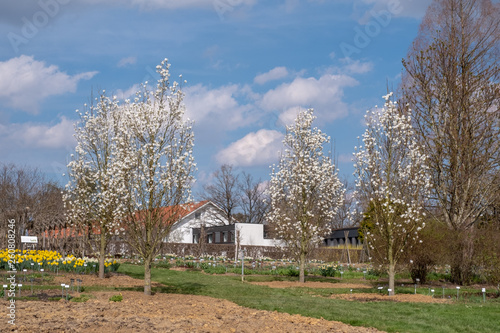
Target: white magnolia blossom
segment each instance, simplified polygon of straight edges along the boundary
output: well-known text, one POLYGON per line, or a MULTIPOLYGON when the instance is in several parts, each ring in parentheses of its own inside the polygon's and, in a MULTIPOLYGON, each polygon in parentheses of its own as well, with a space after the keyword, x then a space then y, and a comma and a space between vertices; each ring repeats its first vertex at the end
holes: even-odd
POLYGON ((76 155, 69 165, 70 178, 65 199, 70 209, 68 216, 72 221, 99 223, 105 234, 119 232, 125 233, 130 244, 146 261, 152 259, 178 216, 176 209, 191 199, 191 185, 194 181, 193 174, 196 167, 193 155, 194 137, 191 120, 184 120, 183 92, 177 82, 170 83, 169 65, 166 58, 157 68, 160 78, 154 91, 149 91, 146 81, 141 87, 133 101, 127 100, 120 106, 116 98, 110 99, 102 95, 96 106, 81 115, 81 120, 76 126, 76 136, 77 140, 76 155), (169 206, 173 207, 169 209, 161 208, 169 206))
POLYGON ((267 218, 274 229, 277 237, 283 240, 287 247, 297 259, 301 265, 301 275, 306 255, 330 232, 331 222, 343 200, 343 187, 337 176, 337 171, 330 158, 323 154, 323 145, 329 142, 329 138, 317 128, 311 128, 314 118, 312 109, 300 111, 293 126, 288 126, 286 135, 283 142, 286 148, 277 167, 273 167, 268 192, 269 192, 271 208, 267 218))
POLYGON ((68 165, 68 173, 70 180, 66 186, 63 198, 67 209, 67 216, 70 223, 74 225, 80 225, 89 222, 102 226, 106 232, 111 232, 114 227, 118 226, 118 217, 122 215, 124 207, 121 203, 120 194, 116 190, 120 181, 115 172, 119 167, 116 158, 116 145, 115 138, 119 121, 119 108, 117 102, 106 97, 104 93, 96 99, 96 103, 83 112, 78 111, 81 120, 75 124, 75 136, 77 143, 75 150, 76 154, 72 154, 72 159, 68 165))
POLYGON ((366 117, 367 127, 362 139, 363 144, 359 147, 355 147, 354 159, 355 173, 357 177, 355 194, 360 202, 364 202, 370 207, 364 207, 375 225, 373 231, 367 234, 367 239, 372 250, 377 252, 379 258, 386 258, 387 262, 393 269, 404 250, 410 244, 409 240, 418 240, 418 233, 425 225, 424 220, 423 205, 430 192, 430 177, 425 155, 417 142, 415 134, 411 124, 411 115, 408 109, 405 115, 399 111, 395 102, 390 100, 392 93, 383 97, 386 101, 383 109, 368 111, 366 117))
MULTIPOLYGON (((184 119, 185 106, 182 102, 184 95, 177 81, 170 85, 169 80, 169 65, 165 59, 161 65, 157 66, 157 70, 161 77, 154 92, 148 91, 146 82, 142 87, 142 91, 137 92, 134 102, 126 101, 122 107, 121 126, 116 137, 117 145, 117 157, 120 162, 120 167, 115 176, 124 180, 120 184, 120 192, 125 193, 129 218, 134 217, 128 222, 137 224, 133 228, 143 228, 143 218, 136 219, 133 212, 142 211, 152 211, 160 207, 174 206, 190 200, 191 196, 191 185, 194 180, 193 173, 196 167, 193 156, 194 136, 192 128, 192 122, 184 119)), ((147 221, 157 225, 165 237, 168 230, 161 227, 159 221, 147 221)), ((170 216, 159 216, 164 219, 170 216)))
POLYGON ((119 164, 116 155, 116 137, 120 121, 120 111, 117 101, 108 98, 103 91, 99 98, 96 98, 95 103, 83 112, 78 111, 81 120, 75 124, 75 136, 77 145, 68 166, 69 181, 63 194, 63 198, 66 209, 67 220, 70 224, 77 227, 85 233, 98 229, 100 238, 99 247, 96 251, 100 253, 100 264, 99 273, 100 277, 104 277, 104 254, 108 241, 112 234, 119 226, 119 220, 126 210, 122 200, 123 192, 119 191, 121 179, 118 175, 119 164))

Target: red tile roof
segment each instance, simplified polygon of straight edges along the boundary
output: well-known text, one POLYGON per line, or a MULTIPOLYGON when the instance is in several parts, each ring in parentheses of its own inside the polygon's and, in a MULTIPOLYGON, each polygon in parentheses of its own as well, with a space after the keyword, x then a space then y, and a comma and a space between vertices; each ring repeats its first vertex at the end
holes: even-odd
MULTIPOLYGON (((187 216, 210 202, 209 200, 205 200, 195 203, 188 203, 175 206, 162 207, 161 212, 163 219, 167 220, 171 220, 172 213, 178 216, 173 223, 187 216)), ((53 230, 45 230, 45 237, 56 238, 74 237, 78 236, 81 237, 82 235, 81 231, 77 231, 77 227, 68 227, 64 228, 57 228, 53 230)), ((100 229, 93 226, 92 231, 94 235, 100 234, 100 229)))

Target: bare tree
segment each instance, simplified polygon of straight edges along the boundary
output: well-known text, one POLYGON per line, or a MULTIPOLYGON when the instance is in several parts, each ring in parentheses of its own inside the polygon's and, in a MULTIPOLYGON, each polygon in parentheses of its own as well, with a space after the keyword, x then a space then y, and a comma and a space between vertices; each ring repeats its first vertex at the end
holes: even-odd
POLYGON ((204 199, 212 201, 215 204, 222 209, 229 223, 234 223, 233 219, 234 219, 235 210, 240 206, 240 196, 238 192, 239 188, 239 176, 234 174, 232 165, 223 164, 218 171, 213 172, 213 179, 212 183, 204 186, 204 193, 203 195, 204 199))
POLYGON ((485 209, 489 207, 498 192, 498 169, 500 165, 500 83, 500 5, 487 0, 437 0, 429 7, 418 34, 403 64, 405 69, 402 88, 406 101, 413 110, 415 127, 427 155, 432 174, 432 201, 439 211, 439 218, 451 229, 461 233, 459 250, 452 264, 452 279, 459 283, 467 283, 471 276, 474 228, 485 209))
POLYGON ((36 203, 32 205, 30 229, 32 228, 34 235, 40 236, 39 239, 39 244, 41 241, 41 245, 44 249, 48 245, 46 240, 45 231, 55 227, 64 225, 66 222, 66 218, 62 192, 63 190, 59 185, 54 182, 49 181, 43 183, 37 194, 36 203))
MULTIPOLYGON (((16 241, 18 248, 20 245, 20 236, 29 232, 30 235, 40 236, 43 240, 43 232, 48 229, 59 225, 64 222, 64 209, 62 201, 61 188, 53 182, 47 180, 45 176, 36 168, 31 168, 27 166, 20 167, 13 164, 4 164, 0 166, 0 218, 5 221, 9 219, 15 220, 16 234, 16 241)), ((8 234, 5 232, 5 223, 0 226, 1 234, 0 239, 2 239, 8 234)))
POLYGON ((266 200, 266 190, 267 184, 260 181, 254 181, 252 175, 243 172, 242 177, 243 178, 239 185, 241 206, 245 220, 240 221, 242 222, 263 224, 265 219, 265 216, 268 210, 268 200, 266 200))

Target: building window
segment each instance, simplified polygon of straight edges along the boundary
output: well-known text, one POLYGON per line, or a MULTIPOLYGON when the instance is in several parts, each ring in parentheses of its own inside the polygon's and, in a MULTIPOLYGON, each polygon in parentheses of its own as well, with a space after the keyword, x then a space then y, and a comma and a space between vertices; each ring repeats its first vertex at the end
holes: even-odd
POLYGON ((228 242, 228 232, 226 231, 224 232, 223 233, 223 242, 226 243, 228 242))
POLYGON ((208 237, 208 243, 213 243, 213 234, 209 234, 208 237))
POLYGON ((200 219, 201 217, 201 212, 195 212, 195 219, 200 219))

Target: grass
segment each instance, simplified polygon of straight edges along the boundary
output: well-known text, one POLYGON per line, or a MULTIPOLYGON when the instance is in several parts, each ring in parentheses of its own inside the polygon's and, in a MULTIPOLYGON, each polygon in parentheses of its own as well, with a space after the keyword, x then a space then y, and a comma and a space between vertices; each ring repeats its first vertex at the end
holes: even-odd
MULTIPOLYGON (((258 309, 282 312, 339 321, 356 326, 374 327, 390 332, 498 332, 500 302, 496 299, 480 304, 480 298, 471 294, 467 301, 460 301, 450 304, 401 303, 389 302, 355 302, 325 298, 333 293, 348 293, 349 290, 302 288, 275 289, 241 282, 240 276, 208 275, 198 271, 174 271, 162 269, 152 269, 152 280, 162 283, 163 287, 153 288, 154 292, 204 295, 229 300, 243 306, 258 309)), ((142 266, 123 264, 119 267, 119 272, 128 274, 132 277, 142 279, 144 271, 142 266)), ((271 276, 248 276, 247 281, 297 280, 292 278, 271 276)), ((374 284, 374 288, 365 290, 353 290, 353 292, 378 292, 374 284)), ((402 288, 401 292, 412 293, 412 288, 402 288)), ((418 293, 427 294, 427 288, 419 288, 418 293)), ((341 282, 350 282, 345 277, 341 282)), ((117 287, 112 290, 125 290, 117 287)), ((142 288, 134 288, 131 290, 142 290, 142 288)), ((438 289, 435 295, 440 295, 438 289)))
POLYGON ((121 302, 123 300, 123 296, 120 294, 118 295, 114 295, 109 298, 109 301, 117 302, 121 302))
POLYGON ((73 297, 69 300, 72 302, 87 302, 89 299, 94 298, 95 298, 95 296, 87 294, 80 294, 80 296, 78 297, 73 297))

